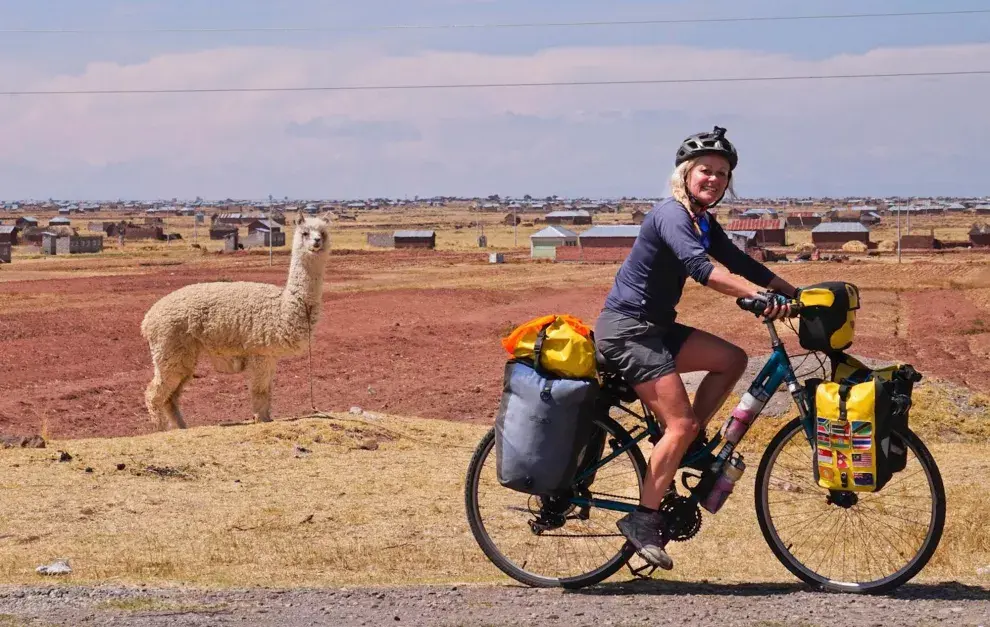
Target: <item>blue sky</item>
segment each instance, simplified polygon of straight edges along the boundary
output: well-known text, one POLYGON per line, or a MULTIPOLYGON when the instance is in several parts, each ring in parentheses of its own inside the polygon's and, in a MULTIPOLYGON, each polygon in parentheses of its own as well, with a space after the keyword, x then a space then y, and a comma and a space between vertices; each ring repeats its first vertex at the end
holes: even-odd
MULTIPOLYGON (((962 77, 673 85, 410 91, 0 97, 0 198, 46 198, 331 197, 518 194, 610 196, 664 194, 673 154, 684 135, 721 124, 742 154, 736 188, 744 196, 811 195, 990 195, 988 175, 990 75, 962 77)), ((990 14, 976 15, 606 27, 280 33, 5 34, 0 40, 0 91, 554 81, 990 70, 990 14)), ((498 0, 368 0, 364 2, 225 0, 110 1, 106 0, 0 0, 0 29, 113 29, 320 26, 339 28, 405 24, 446 24, 704 18, 984 9, 985 3, 961 1, 697 2, 498 0)))

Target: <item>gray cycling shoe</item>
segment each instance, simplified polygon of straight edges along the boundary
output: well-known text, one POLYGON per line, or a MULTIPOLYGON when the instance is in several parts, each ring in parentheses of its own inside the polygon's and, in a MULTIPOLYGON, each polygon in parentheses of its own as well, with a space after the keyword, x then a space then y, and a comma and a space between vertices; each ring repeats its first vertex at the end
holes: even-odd
POLYGON ((673 561, 664 549, 666 543, 662 531, 664 524, 662 517, 659 513, 651 513, 635 511, 619 519, 616 524, 619 530, 635 548, 638 554, 651 565, 667 570, 673 569, 673 561))

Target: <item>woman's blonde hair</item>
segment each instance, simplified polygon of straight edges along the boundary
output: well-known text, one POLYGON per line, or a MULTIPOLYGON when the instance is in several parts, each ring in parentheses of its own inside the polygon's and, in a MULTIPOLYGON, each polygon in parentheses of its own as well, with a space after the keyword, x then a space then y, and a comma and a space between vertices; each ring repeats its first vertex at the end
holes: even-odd
MULTIPOLYGON (((691 171, 698 164, 698 159, 690 159, 680 164, 671 174, 669 183, 673 197, 686 208, 691 209, 691 204, 687 186, 687 178, 691 171)), ((723 201, 727 197, 733 200, 737 198, 733 185, 733 178, 731 174, 723 201)))

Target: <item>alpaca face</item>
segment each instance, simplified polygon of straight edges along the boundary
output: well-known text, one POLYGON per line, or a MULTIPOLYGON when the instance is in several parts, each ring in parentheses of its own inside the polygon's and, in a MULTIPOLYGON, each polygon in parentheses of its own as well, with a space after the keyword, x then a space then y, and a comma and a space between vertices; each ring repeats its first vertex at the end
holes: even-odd
POLYGON ((301 215, 296 223, 296 228, 294 236, 294 248, 301 249, 304 253, 316 255, 329 249, 329 223, 323 219, 317 218, 309 218, 301 215))

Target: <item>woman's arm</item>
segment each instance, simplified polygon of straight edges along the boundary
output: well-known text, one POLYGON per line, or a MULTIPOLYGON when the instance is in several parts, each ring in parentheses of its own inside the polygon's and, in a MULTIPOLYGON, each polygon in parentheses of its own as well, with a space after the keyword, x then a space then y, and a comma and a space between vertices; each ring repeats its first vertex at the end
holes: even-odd
POLYGON ((768 288, 774 291, 782 294, 790 298, 796 298, 798 289, 779 276, 775 275, 768 285, 768 288))
POLYGON ((760 287, 740 276, 729 272, 722 268, 718 267, 714 267, 708 278, 706 286, 719 292, 736 298, 743 297, 754 297, 761 291, 760 287))

